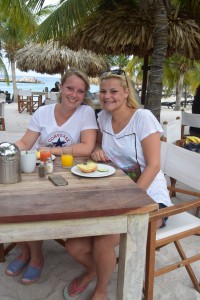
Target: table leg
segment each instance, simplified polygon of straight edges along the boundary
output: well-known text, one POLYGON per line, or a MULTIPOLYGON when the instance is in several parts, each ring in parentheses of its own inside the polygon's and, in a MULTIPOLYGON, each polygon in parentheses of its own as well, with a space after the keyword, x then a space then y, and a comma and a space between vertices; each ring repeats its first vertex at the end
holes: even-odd
POLYGON ((119 256, 119 263, 117 293, 117 300, 138 300, 142 299, 142 292, 144 277, 145 266, 146 252, 146 246, 148 226, 149 214, 142 214, 140 215, 131 215, 127 216, 127 234, 121 234, 119 256))

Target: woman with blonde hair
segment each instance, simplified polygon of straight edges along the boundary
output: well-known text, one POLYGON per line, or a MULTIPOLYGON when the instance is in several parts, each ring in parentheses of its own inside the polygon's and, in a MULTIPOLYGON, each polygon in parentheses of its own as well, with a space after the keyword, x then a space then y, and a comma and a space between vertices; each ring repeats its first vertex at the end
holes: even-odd
MULTIPOLYGON (((159 123, 152 113, 145 109, 140 109, 138 104, 135 98, 133 89, 130 81, 123 70, 114 70, 103 73, 100 79, 100 86, 99 97, 101 104, 103 110, 98 114, 98 124, 99 128, 96 148, 91 156, 93 160, 106 162, 111 160, 129 176, 142 189, 155 201, 158 203, 160 208, 172 205, 171 204, 164 175, 160 170, 160 137, 163 131, 159 123)), ((96 285, 91 300, 107 300, 107 286, 114 270, 116 265, 116 259, 115 248, 119 243, 120 235, 108 235, 66 240, 66 249, 77 261, 85 267, 86 272, 71 282, 64 290, 64 295, 65 299, 71 299, 85 290, 90 283, 96 279, 96 285)), ((157 227, 165 226, 165 220, 160 219, 157 224, 157 227)))
MULTIPOLYGON (((79 70, 69 69, 63 77, 62 76, 60 87, 60 99, 59 103, 40 107, 33 115, 27 130, 22 138, 18 141, 16 143, 20 150, 29 150, 35 145, 36 141, 39 148, 45 147, 49 147, 52 154, 57 155, 61 155, 62 149, 67 147, 72 146, 74 156, 89 156, 95 147, 97 126, 94 109, 87 105, 81 105, 85 102, 86 95, 89 89, 89 80, 86 74, 79 70)), ((30 284, 39 279, 43 268, 44 260, 42 253, 42 241, 29 241, 18 243, 21 254, 11 262, 6 269, 5 273, 9 276, 16 276, 22 272, 23 272, 21 283, 26 284, 30 284)))

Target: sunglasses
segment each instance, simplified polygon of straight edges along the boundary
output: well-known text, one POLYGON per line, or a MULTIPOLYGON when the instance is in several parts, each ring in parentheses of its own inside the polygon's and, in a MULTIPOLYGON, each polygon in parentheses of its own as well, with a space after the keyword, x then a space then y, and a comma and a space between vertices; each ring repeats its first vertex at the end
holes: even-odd
POLYGON ((115 75, 124 75, 126 82, 126 83, 128 87, 128 83, 126 74, 124 70, 120 69, 115 69, 117 70, 110 70, 105 72, 101 74, 101 77, 104 76, 112 74, 115 75))

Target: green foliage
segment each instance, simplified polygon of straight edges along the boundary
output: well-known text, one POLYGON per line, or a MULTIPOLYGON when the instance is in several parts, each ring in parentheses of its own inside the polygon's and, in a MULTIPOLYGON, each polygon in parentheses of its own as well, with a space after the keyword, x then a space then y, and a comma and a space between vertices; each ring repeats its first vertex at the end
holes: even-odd
POLYGON ((129 56, 121 54, 122 55, 116 56, 107 56, 107 60, 110 66, 116 66, 121 69, 122 69, 127 66, 127 65, 129 61, 129 56))
POLYGON ((28 35, 31 34, 36 27, 36 23, 33 15, 31 11, 26 4, 26 1, 20 0, 11 0, 13 1, 5 0, 0 0, 0 19, 1 21, 7 19, 13 26, 14 27, 18 28, 22 28, 24 33, 28 35))
POLYGON ((61 4, 57 6, 57 9, 45 20, 40 25, 36 33, 37 40, 40 40, 40 42, 45 42, 53 38, 53 39, 61 42, 64 36, 68 34, 73 31, 75 25, 80 25, 88 15, 88 14, 92 14, 94 10, 101 1, 93 0, 86 0, 82 1, 78 0, 68 0, 66 1, 61 1, 61 4))
POLYGON ((179 80, 181 75, 185 76, 184 77, 184 85, 190 92, 194 93, 197 87, 200 83, 200 62, 189 59, 186 58, 178 55, 175 55, 165 60, 164 72, 163 83, 164 85, 167 89, 167 95, 169 95, 173 89, 174 89, 179 80))

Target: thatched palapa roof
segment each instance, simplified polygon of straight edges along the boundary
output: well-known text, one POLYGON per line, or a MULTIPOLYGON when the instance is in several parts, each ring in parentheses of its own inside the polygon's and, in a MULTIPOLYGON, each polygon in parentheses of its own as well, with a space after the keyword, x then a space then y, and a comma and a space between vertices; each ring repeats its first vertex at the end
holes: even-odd
POLYGON ((51 43, 40 45, 42 44, 31 44, 21 49, 17 52, 15 57, 17 64, 17 68, 22 71, 26 71, 31 70, 41 73, 54 74, 63 74, 67 68, 71 67, 80 69, 85 72, 86 72, 88 76, 94 77, 100 74, 109 67, 108 66, 103 57, 95 54, 90 51, 83 50, 77 51, 73 51, 68 48, 64 46, 59 48, 57 43, 49 42, 51 43))
MULTIPOLYGON (((80 27, 76 29, 74 35, 66 37, 66 45, 75 50, 82 49, 89 49, 99 54, 119 55, 121 53, 128 55, 138 55, 139 57, 143 57, 147 54, 151 54, 153 49, 154 10, 154 7, 149 8, 147 14, 141 13, 140 14, 139 9, 129 4, 121 4, 111 11, 107 10, 101 10, 88 17, 80 27)), ((168 26, 168 45, 167 56, 170 56, 176 53, 191 58, 200 59, 200 29, 194 20, 190 20, 182 17, 175 17, 172 13, 168 18, 169 21, 168 26)))

